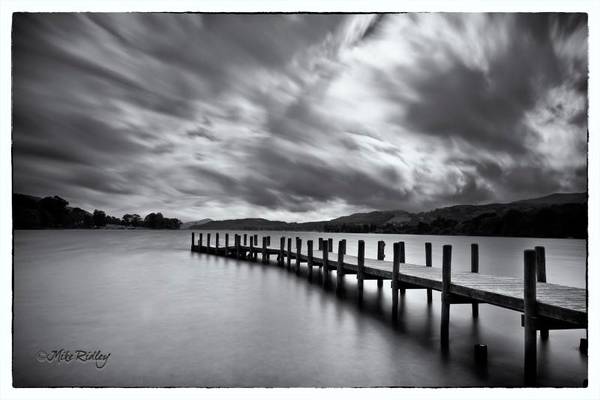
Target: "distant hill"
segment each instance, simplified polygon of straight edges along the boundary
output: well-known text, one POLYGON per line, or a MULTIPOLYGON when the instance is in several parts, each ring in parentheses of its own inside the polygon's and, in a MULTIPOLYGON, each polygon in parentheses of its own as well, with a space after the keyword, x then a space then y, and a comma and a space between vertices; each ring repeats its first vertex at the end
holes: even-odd
POLYGON ((200 227, 200 226, 212 221, 211 219, 207 218, 205 218, 205 219, 183 223, 180 228, 181 229, 196 229, 200 227))
POLYGON ((459 205, 441 208, 419 213, 411 213, 401 210, 377 211, 358 213, 329 220, 300 223, 289 223, 258 218, 238 219, 219 221, 212 221, 193 228, 208 230, 284 230, 307 231, 352 232, 362 233, 369 232, 421 234, 466 235, 497 236, 562 237, 587 238, 587 193, 556 193, 547 196, 508 203, 495 203, 479 205, 459 205))

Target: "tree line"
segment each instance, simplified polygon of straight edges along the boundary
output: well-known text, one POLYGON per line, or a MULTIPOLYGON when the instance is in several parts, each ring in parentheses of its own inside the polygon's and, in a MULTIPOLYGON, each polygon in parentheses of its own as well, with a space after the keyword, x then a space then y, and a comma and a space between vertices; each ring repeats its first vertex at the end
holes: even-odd
POLYGON ((152 212, 143 218, 138 214, 125 214, 120 218, 109 215, 104 211, 96 209, 92 213, 77 207, 68 207, 69 202, 57 196, 41 198, 20 194, 13 194, 13 225, 15 229, 69 228, 89 229, 105 227, 111 225, 130 227, 154 229, 179 229, 182 223, 179 219, 165 217, 159 212, 152 212))

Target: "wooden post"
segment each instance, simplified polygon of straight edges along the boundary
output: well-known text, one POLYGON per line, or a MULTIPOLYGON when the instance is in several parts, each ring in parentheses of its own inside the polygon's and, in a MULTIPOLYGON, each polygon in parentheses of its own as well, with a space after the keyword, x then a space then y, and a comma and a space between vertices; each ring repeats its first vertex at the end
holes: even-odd
POLYGON ((210 249, 211 235, 210 233, 207 233, 207 253, 210 253, 210 249))
POLYGON ((199 234, 198 245, 198 250, 201 251, 200 247, 202 246, 202 242, 203 234, 201 233, 199 234))
POLYGON ((322 262, 323 266, 322 270, 323 284, 325 284, 327 280, 328 272, 328 241, 324 240, 322 244, 322 262))
POLYGON ((236 234, 235 237, 236 259, 240 259, 241 254, 240 243, 240 235, 236 234))
POLYGON ((332 238, 328 238, 328 251, 331 252, 333 251, 333 240, 332 238))
POLYGON ((343 283, 344 272, 343 268, 344 262, 344 258, 346 245, 346 241, 347 240, 343 239, 339 241, 338 246, 338 254, 337 277, 337 290, 340 290, 343 283))
MULTIPOLYGON (((377 254, 377 260, 384 260, 385 256, 385 242, 383 241, 378 241, 377 254)), ((383 279, 378 279, 377 282, 377 287, 382 289, 383 285, 383 279)))
POLYGON ((229 235, 227 232, 225 235, 225 246, 226 252, 225 252, 227 256, 227 250, 229 246, 229 235))
POLYGON ((254 256, 256 253, 255 245, 252 237, 250 235, 250 243, 248 257, 249 260, 255 260, 255 258, 254 256))
POLYGON ((272 237, 268 236, 267 237, 267 246, 270 247, 271 243, 270 238, 272 237))
POLYGON ((219 250, 219 233, 216 233, 215 236, 215 254, 218 254, 219 250))
POLYGON ((312 278, 313 260, 313 241, 308 239, 307 244, 307 260, 308 274, 310 280, 312 278))
MULTIPOLYGON (((479 271, 479 259, 478 244, 474 243, 472 244, 471 245, 471 272, 474 273, 478 273, 479 271)), ((472 314, 473 318, 478 318, 479 308, 479 307, 478 303, 472 303, 472 314)))
MULTIPOLYGON (((403 242, 399 242, 399 264, 404 264, 406 263, 405 252, 405 243, 403 242)), ((400 291, 400 294, 403 296, 405 294, 405 290, 406 289, 401 286, 400 282, 398 282, 398 286, 400 291)), ((398 268, 398 276, 399 274, 399 266, 398 268)))
POLYGON ((282 267, 284 266, 284 262, 285 244, 285 237, 282 236, 280 239, 280 248, 278 260, 278 264, 281 268, 282 267))
POLYGON ((323 238, 319 238, 318 241, 318 250, 321 251, 322 251, 323 245, 323 238))
POLYGON ((392 315, 393 321, 396 321, 398 316, 398 290, 399 286, 398 281, 399 275, 400 253, 400 242, 395 242, 393 245, 393 261, 392 280, 391 284, 392 292, 392 315))
MULTIPOLYGON (((426 242, 425 245, 425 263, 426 267, 432 267, 432 245, 430 242, 426 242)), ((432 291, 431 289, 427 289, 427 300, 428 304, 432 304, 432 291)))
POLYGON ((296 255, 295 272, 298 274, 300 271, 300 258, 302 241, 301 240, 299 237, 296 237, 296 255))
POLYGON ((191 239, 191 250, 193 250, 195 241, 195 234, 196 233, 192 232, 191 239))
POLYGON ((535 322, 537 302, 536 297, 536 254, 535 250, 525 250, 524 255, 524 312, 525 316, 524 327, 525 344, 524 355, 524 372, 525 384, 531 386, 535 385, 537 374, 537 339, 535 322))
POLYGON ((254 234, 254 243, 257 248, 258 246, 258 235, 256 234, 254 234))
POLYGON ((247 234, 243 234, 243 246, 246 246, 247 244, 247 234))
POLYGON ((474 354, 476 363, 480 365, 485 365, 487 362, 487 345, 483 344, 475 344, 474 347, 474 354))
POLYGON ((358 251, 357 258, 358 256, 357 271, 357 275, 359 295, 362 294, 363 289, 364 285, 364 264, 365 248, 365 244, 364 240, 358 240, 358 251))
POLYGON ((442 271, 442 293, 441 295, 442 299, 441 322, 441 344, 443 348, 447 348, 449 341, 449 329, 450 307, 450 300, 451 268, 452 245, 444 245, 443 248, 442 271))
MULTIPOLYGON (((536 258, 536 262, 537 282, 543 283, 547 283, 546 276, 546 269, 545 252, 545 248, 542 246, 536 246, 535 248, 536 258)), ((546 329, 540 329, 540 338, 543 340, 547 340, 549 337, 549 331, 546 329)))
POLYGON ((287 262, 286 266, 289 271, 291 265, 292 249, 292 239, 290 238, 288 238, 287 247, 287 262))
POLYGON ((262 248, 261 261, 264 265, 266 262, 266 237, 263 236, 262 239, 262 248))

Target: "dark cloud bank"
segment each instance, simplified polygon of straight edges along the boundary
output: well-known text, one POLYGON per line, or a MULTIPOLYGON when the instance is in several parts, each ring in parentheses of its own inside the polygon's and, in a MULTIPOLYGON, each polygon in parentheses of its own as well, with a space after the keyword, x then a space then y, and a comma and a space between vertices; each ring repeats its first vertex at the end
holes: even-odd
POLYGON ((105 208, 112 214, 161 209, 184 220, 254 216, 290 220, 324 219, 350 212, 371 209, 403 209, 414 211, 454 204, 508 201, 556 192, 587 191, 587 19, 585 14, 464 14, 302 15, 85 14, 15 14, 13 21, 13 131, 14 191, 36 195, 59 195, 84 208, 105 208))

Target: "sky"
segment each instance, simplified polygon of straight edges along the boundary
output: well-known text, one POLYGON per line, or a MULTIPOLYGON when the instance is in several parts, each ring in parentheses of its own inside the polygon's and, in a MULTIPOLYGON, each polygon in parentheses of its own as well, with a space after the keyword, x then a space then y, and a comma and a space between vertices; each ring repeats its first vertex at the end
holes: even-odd
POLYGON ((363 15, 343 14, 163 14, 141 13, 105 14, 15 14, 13 18, 13 191, 40 196, 57 195, 86 210, 101 209, 117 217, 127 213, 159 212, 182 221, 258 217, 289 221, 323 220, 362 211, 395 209, 422 211, 450 205, 506 202, 561 192, 587 191, 588 32, 586 14, 463 14, 423 13, 363 15))

